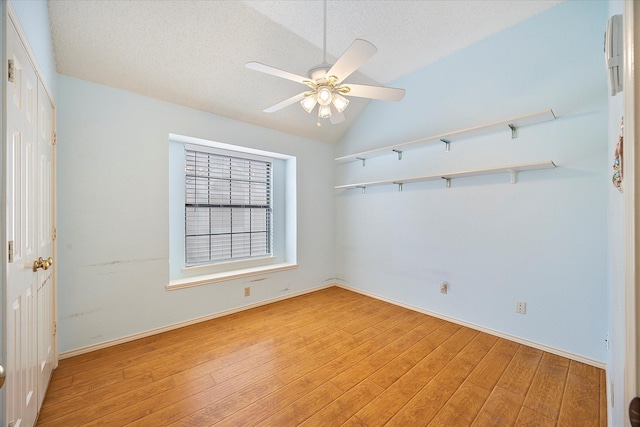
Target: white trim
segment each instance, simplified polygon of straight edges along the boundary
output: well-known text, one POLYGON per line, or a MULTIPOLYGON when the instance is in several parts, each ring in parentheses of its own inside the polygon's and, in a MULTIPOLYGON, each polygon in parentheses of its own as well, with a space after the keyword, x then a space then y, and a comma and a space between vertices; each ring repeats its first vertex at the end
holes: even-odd
POLYGON ((170 243, 169 247, 170 257, 170 277, 166 290, 171 290, 241 278, 260 274, 297 268, 297 222, 296 211, 297 205, 296 178, 297 174, 296 157, 283 154, 174 134, 169 134, 170 179, 169 188, 170 243), (185 238, 184 185, 181 190, 178 184, 184 180, 184 168, 177 164, 178 150, 190 144, 217 151, 222 150, 227 151, 226 155, 259 156, 263 161, 265 157, 273 160, 272 178, 274 191, 272 199, 274 206, 272 248, 272 255, 263 257, 229 261, 213 264, 185 266, 185 238), (275 191, 281 186, 281 191, 275 191))
POLYGON ((635 84, 636 77, 634 64, 635 58, 636 39, 640 34, 636 35, 634 25, 636 14, 640 14, 640 9, 635 7, 635 2, 625 1, 623 17, 624 57, 624 80, 623 84, 624 92, 624 162, 623 167, 625 191, 624 222, 625 232, 624 287, 624 297, 625 301, 624 312, 625 323, 624 340, 625 353, 624 358, 624 385, 623 410, 626 425, 630 423, 627 407, 632 398, 637 396, 639 387, 637 366, 638 354, 637 308, 640 303, 635 299, 639 296, 636 291, 638 276, 637 266, 640 253, 637 249, 640 243, 636 231, 637 220, 636 215, 638 201, 636 195, 635 187, 638 179, 635 166, 640 152, 636 152, 636 138, 635 125, 640 109, 635 108, 638 102, 639 94, 635 84))
POLYGON ((245 259, 227 261, 214 264, 203 264, 190 266, 186 266, 181 270, 183 275, 193 277, 197 275, 201 276, 210 273, 230 271, 235 270, 239 270, 247 268, 266 266, 276 263, 276 257, 272 255, 268 255, 268 256, 245 259))
POLYGON ((287 160, 295 158, 294 156, 250 148, 249 147, 241 146, 203 139, 183 135, 173 134, 169 134, 169 141, 180 143, 187 145, 193 145, 227 151, 235 153, 241 152, 246 154, 250 154, 263 157, 287 160))
MULTIPOLYGON (((2 132, 0 152, 0 163, 2 170, 0 174, 0 196, 3 202, 3 211, 0 215, 1 216, 0 225, 0 255, 2 258, 0 269, 0 295, 3 295, 0 305, 0 355, 2 359, 2 365, 6 363, 7 340, 6 335, 6 325, 8 313, 6 309, 5 297, 8 283, 7 270, 8 253, 7 240, 7 224, 5 211, 7 182, 6 170, 7 132, 7 116, 6 99, 8 83, 8 70, 5 68, 0 74, 2 80, 0 83, 0 100, 2 107, 0 113, 0 127, 2 132)), ((10 2, 3 2, 0 5, 1 20, 0 27, 0 43, 2 46, 2 51, 0 55, 2 59, 2 64, 8 64, 7 41, 8 27, 9 23, 8 12, 10 2)), ((7 389, 3 387, 0 391, 0 421, 3 425, 7 425, 6 408, 8 402, 7 389)))
POLYGON ((532 341, 490 329, 455 318, 444 315, 418 307, 381 296, 336 282, 335 286, 392 304, 414 311, 434 317, 469 328, 512 341, 550 353, 592 366, 602 369, 606 369, 606 363, 562 350, 551 347, 532 341))
POLYGON ((269 273, 289 270, 298 268, 298 264, 288 263, 273 264, 275 265, 264 266, 211 274, 187 278, 183 278, 172 280, 170 282, 166 287, 167 291, 186 288, 242 278, 269 273))
POLYGON ((132 335, 81 348, 60 353, 59 358, 64 359, 121 344, 143 338, 210 320, 269 304, 310 293, 337 285, 334 283, 329 283, 301 291, 290 293, 277 297, 246 305, 205 316, 158 328, 132 335))

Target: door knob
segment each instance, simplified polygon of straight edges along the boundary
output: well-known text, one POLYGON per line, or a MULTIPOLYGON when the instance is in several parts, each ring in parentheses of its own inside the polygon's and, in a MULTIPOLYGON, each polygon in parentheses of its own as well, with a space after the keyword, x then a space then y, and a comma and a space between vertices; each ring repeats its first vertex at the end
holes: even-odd
POLYGON ((4 369, 2 365, 0 365, 0 387, 1 389, 4 384, 6 375, 4 369))
POLYGON ((50 256, 46 259, 41 258, 43 257, 39 257, 39 259, 35 261, 34 262, 33 267, 33 271, 35 272, 39 269, 37 268, 41 268, 44 270, 48 270, 48 269, 52 264, 53 266, 53 260, 50 256))

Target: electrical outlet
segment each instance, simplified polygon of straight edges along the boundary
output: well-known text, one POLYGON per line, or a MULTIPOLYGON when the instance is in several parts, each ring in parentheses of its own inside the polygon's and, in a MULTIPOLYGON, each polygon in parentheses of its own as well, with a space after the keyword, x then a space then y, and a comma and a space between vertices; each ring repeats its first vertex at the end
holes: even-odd
POLYGON ((440 292, 443 294, 447 294, 448 290, 448 283, 442 280, 440 288, 440 292))
POLYGON ((516 313, 522 314, 526 314, 526 302, 521 301, 517 301, 516 304, 516 313))
POLYGON ((250 296, 250 287, 245 287, 244 290, 244 296, 246 297, 250 296))

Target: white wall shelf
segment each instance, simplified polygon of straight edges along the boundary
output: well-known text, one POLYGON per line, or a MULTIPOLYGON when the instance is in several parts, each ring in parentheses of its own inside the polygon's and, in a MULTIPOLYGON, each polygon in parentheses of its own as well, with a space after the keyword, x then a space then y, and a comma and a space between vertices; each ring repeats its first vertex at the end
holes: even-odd
POLYGON ((516 183, 516 173, 525 171, 556 168, 554 161, 549 160, 547 161, 537 162, 483 169, 478 169, 456 172, 430 175, 408 178, 365 182, 335 186, 335 189, 354 189, 361 188, 364 192, 367 187, 386 185, 398 185, 398 188, 401 192, 403 184, 425 181, 436 180, 445 180, 447 188, 449 187, 452 179, 475 176, 484 175, 506 173, 510 174, 510 183, 516 183))
POLYGON ((512 139, 517 137, 517 129, 521 127, 540 123, 553 120, 556 118, 553 110, 549 109, 543 111, 510 119, 451 132, 419 139, 371 150, 361 152, 336 158, 335 161, 339 163, 345 163, 355 161, 362 161, 364 166, 366 159, 392 154, 396 154, 401 160, 403 151, 422 147, 434 143, 444 143, 448 152, 451 142, 462 139, 479 136, 502 130, 507 130, 511 132, 512 139))

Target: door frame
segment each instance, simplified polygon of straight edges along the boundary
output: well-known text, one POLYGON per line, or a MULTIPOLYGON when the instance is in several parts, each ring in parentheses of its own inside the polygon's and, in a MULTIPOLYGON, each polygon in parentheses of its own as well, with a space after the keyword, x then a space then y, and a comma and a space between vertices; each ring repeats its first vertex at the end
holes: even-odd
POLYGON ((625 225, 624 298, 625 337, 624 374, 624 417, 626 425, 630 425, 628 406, 633 397, 637 396, 640 389, 640 382, 638 364, 639 347, 640 341, 638 323, 640 312, 640 289, 638 285, 640 278, 640 236, 637 232, 640 228, 640 201, 636 193, 636 188, 640 188, 640 174, 636 173, 636 165, 640 164, 640 150, 636 150, 637 139, 635 125, 640 118, 640 109, 635 106, 640 104, 640 76, 635 73, 634 58, 640 55, 635 55, 636 48, 640 48, 640 32, 635 32, 635 23, 640 21, 640 7, 635 7, 635 2, 626 1, 624 5, 624 83, 624 115, 625 119, 623 137, 626 143, 624 147, 625 153, 624 173, 627 190, 625 194, 624 221, 625 225))
MULTIPOLYGON (((7 295, 6 289, 6 277, 7 271, 6 264, 8 257, 8 249, 5 245, 6 240, 6 222, 5 209, 0 209, 0 247, 0 256, 2 260, 0 264, 1 283, 0 296, 0 364, 6 367, 7 355, 6 351, 5 314, 5 303, 7 295)), ((6 108, 2 108, 2 114, 0 114, 0 129, 2 133, 2 147, 0 150, 0 165, 2 165, 2 173, 0 173, 0 194, 1 200, 6 200, 6 182, 5 165, 7 141, 6 140, 7 131, 6 124, 6 108)), ((7 64, 7 38, 6 31, 8 19, 7 2, 3 1, 0 4, 0 42, 2 45, 2 64, 7 64)), ((8 71, 6 67, 2 67, 0 90, 0 99, 4 107, 6 101, 8 71)), ((7 425, 5 404, 6 400, 6 386, 0 389, 0 421, 3 425, 7 425)))

